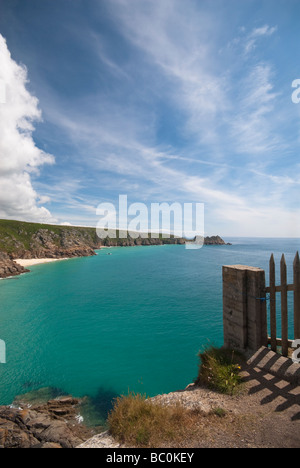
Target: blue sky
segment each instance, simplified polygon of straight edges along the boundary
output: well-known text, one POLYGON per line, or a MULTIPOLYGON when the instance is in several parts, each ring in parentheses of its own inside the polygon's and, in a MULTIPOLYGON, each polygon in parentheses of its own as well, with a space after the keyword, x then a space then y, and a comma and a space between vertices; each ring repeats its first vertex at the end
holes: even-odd
POLYGON ((241 236, 300 237, 300 158, 300 104, 292 103, 293 81, 300 78, 299 43, 300 4, 298 0, 208 0, 0 0, 0 59, 0 80, 6 82, 7 102, 0 105, 0 120, 2 124, 2 144, 0 138, 0 217, 79 225, 95 225, 97 204, 104 202, 117 203, 119 194, 127 194, 129 203, 184 202, 205 203, 205 230, 208 235, 241 236))

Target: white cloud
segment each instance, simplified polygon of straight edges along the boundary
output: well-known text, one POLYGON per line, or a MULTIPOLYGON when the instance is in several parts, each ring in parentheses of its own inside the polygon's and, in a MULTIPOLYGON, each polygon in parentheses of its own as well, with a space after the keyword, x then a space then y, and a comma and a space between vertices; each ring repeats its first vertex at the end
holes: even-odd
POLYGON ((273 35, 277 30, 277 27, 271 27, 267 25, 264 26, 259 28, 255 28, 252 32, 251 35, 252 37, 269 36, 273 35))
POLYGON ((55 222, 50 212, 44 207, 40 205, 49 201, 49 199, 38 195, 32 185, 31 174, 38 174, 41 165, 54 163, 54 158, 37 147, 32 137, 34 129, 34 122, 41 120, 41 113, 38 107, 38 100, 28 92, 26 85, 28 81, 26 67, 18 64, 13 60, 7 46, 5 39, 0 34, 0 79, 5 85, 4 101, 0 105, 0 218, 6 218, 40 222, 55 222))
POLYGON ((269 65, 262 63, 252 68, 251 72, 241 83, 242 94, 239 100, 236 104, 236 115, 232 116, 231 131, 237 151, 242 154, 246 154, 254 156, 265 153, 277 152, 283 149, 283 145, 278 135, 278 131, 276 119, 274 115, 274 111, 278 94, 274 90, 274 86, 272 82, 272 70, 269 65))
POLYGON ((253 29, 253 30, 247 37, 247 41, 245 47, 245 53, 247 54, 251 52, 256 48, 258 39, 264 37, 269 37, 273 35, 277 30, 277 27, 270 27, 269 25, 265 25, 262 27, 253 29))
POLYGON ((122 0, 115 0, 115 13, 120 19, 120 27, 125 37, 145 54, 145 60, 159 68, 159 72, 168 80, 170 97, 181 111, 185 113, 186 117, 185 131, 203 143, 210 143, 215 141, 217 131, 215 126, 218 114, 227 108, 227 104, 224 92, 225 78, 215 73, 215 65, 212 58, 215 46, 211 31, 218 27, 216 19, 202 9, 200 13, 192 4, 176 0, 164 0, 164 2, 142 1, 133 1, 134 9, 128 8, 127 2, 122 0))

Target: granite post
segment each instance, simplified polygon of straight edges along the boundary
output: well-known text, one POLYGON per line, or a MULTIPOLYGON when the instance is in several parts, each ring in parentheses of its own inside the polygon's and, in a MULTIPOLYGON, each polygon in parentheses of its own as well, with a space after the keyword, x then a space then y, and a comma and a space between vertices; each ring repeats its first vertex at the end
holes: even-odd
POLYGON ((240 265, 234 265, 232 266, 223 266, 223 313, 224 335, 224 346, 242 351, 246 351, 255 352, 263 346, 267 346, 268 340, 265 283, 265 273, 263 269, 240 265))

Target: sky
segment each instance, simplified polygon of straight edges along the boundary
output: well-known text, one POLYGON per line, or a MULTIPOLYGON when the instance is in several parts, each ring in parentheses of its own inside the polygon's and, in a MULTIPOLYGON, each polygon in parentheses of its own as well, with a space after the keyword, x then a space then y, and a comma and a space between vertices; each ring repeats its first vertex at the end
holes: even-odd
POLYGON ((205 208, 205 231, 206 235, 274 237, 300 237, 300 80, 300 4, 297 0, 0 0, 0 218, 59 224, 95 226, 98 221, 97 206, 101 203, 113 203, 117 208, 120 195, 127 195, 129 203, 143 203, 150 207, 151 203, 203 203, 205 208))

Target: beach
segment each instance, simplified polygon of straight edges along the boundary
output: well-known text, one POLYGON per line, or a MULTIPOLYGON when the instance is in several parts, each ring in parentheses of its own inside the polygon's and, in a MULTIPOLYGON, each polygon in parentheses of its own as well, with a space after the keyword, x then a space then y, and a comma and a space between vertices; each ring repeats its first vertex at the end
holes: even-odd
POLYGON ((26 268, 32 266, 40 264, 50 263, 58 261, 67 260, 69 259, 67 258, 61 258, 57 259, 49 258, 42 258, 40 259, 15 259, 14 261, 20 265, 26 268))

